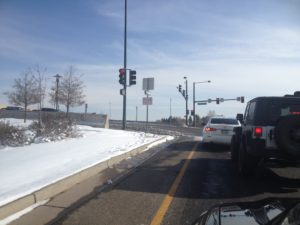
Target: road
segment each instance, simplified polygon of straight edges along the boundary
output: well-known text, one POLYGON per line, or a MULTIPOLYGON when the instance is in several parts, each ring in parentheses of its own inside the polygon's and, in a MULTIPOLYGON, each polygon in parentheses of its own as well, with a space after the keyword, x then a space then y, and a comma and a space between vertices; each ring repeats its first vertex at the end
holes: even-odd
POLYGON ((263 199, 269 197, 277 197, 300 198, 300 169, 290 168, 277 168, 263 167, 259 169, 255 177, 251 179, 242 179, 236 173, 229 159, 228 147, 218 146, 207 149, 202 148, 194 139, 183 137, 176 142, 154 156, 121 181, 111 186, 70 213, 65 215, 60 221, 56 221, 55 224, 66 225, 119 225, 124 224, 129 225, 168 224, 177 225, 190 224, 204 211, 217 204, 225 202, 248 201, 263 199))

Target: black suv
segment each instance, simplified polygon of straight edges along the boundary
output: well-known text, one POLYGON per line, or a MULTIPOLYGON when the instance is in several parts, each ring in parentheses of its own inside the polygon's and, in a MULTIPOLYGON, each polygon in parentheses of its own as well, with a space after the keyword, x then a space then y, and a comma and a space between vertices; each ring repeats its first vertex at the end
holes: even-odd
POLYGON ((257 167, 258 163, 271 158, 280 161, 288 162, 291 165, 296 165, 300 163, 300 92, 295 92, 295 95, 287 95, 283 97, 257 97, 248 102, 244 116, 238 113, 237 117, 241 122, 242 126, 235 128, 235 131, 231 141, 231 158, 237 167, 240 175, 245 176, 251 175, 257 167))

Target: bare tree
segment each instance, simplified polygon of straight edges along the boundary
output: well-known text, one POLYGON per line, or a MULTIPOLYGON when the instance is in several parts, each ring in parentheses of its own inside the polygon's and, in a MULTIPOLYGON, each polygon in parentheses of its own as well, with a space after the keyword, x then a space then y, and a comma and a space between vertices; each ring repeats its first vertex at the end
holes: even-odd
POLYGON ((33 71, 33 75, 35 79, 37 87, 37 93, 36 91, 37 98, 37 102, 39 110, 39 125, 41 125, 42 121, 42 114, 41 110, 43 106, 44 100, 45 99, 46 85, 47 85, 45 76, 46 68, 41 68, 39 64, 38 64, 34 67, 33 71))
MULTIPOLYGON (((81 80, 81 76, 77 75, 76 72, 75 68, 71 65, 64 74, 60 83, 58 93, 57 91, 58 98, 58 102, 63 105, 66 106, 67 116, 71 107, 79 106, 84 104, 85 102, 84 100, 85 96, 83 92, 84 84, 85 83, 81 80)), ((54 103, 56 99, 56 85, 51 88, 50 98, 50 102, 54 103)))
POLYGON ((10 92, 3 93, 8 96, 8 99, 10 103, 15 105, 24 107, 24 122, 26 122, 27 116, 27 109, 29 105, 35 104, 38 102, 37 93, 38 88, 37 85, 36 80, 30 69, 21 74, 21 77, 14 80, 14 84, 12 86, 13 90, 10 92))

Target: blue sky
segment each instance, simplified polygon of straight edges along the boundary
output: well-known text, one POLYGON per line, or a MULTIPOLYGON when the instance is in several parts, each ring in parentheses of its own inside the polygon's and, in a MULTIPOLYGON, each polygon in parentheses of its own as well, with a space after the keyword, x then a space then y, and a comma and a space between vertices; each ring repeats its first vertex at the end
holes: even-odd
MULTIPOLYGON (((137 85, 128 89, 128 119, 135 119, 135 107, 139 106, 139 119, 145 119, 145 108, 142 104, 142 78, 155 77, 155 89, 152 93, 154 105, 150 107, 150 120, 169 116, 169 102, 172 97, 172 115, 182 117, 186 110, 184 100, 175 87, 183 81, 183 77, 187 75, 189 82, 189 95, 192 96, 192 82, 211 80, 210 84, 197 84, 197 100, 220 97, 229 98, 245 96, 246 100, 262 95, 283 95, 300 89, 300 0, 253 0, 249 1, 231 0, 128 0, 128 68, 137 70, 137 85)), ((123 61, 124 0, 100 0, 96 1, 60 0, 43 1, 35 0, 0 0, 0 104, 8 104, 3 92, 9 90, 15 78, 23 71, 37 64, 47 68, 46 74, 49 88, 55 74, 64 72, 69 65, 74 65, 85 82, 86 101, 89 105, 89 111, 107 113, 111 102, 111 113, 113 118, 120 119, 122 111, 122 99, 119 94, 118 69, 122 67, 123 61)), ((205 116, 209 110, 214 110, 219 114, 231 116, 244 111, 245 105, 237 102, 228 102, 218 105, 197 106, 196 112, 205 116)), ((83 111, 84 107, 73 108, 73 111, 83 111)), ((189 109, 193 107, 191 100, 189 109)))

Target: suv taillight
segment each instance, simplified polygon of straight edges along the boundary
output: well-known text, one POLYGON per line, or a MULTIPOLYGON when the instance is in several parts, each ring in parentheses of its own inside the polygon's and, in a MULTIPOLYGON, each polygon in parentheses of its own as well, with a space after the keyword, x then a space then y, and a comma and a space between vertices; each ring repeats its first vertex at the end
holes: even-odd
POLYGON ((263 130, 263 128, 261 127, 255 127, 254 130, 254 136, 258 138, 262 136, 263 130))

